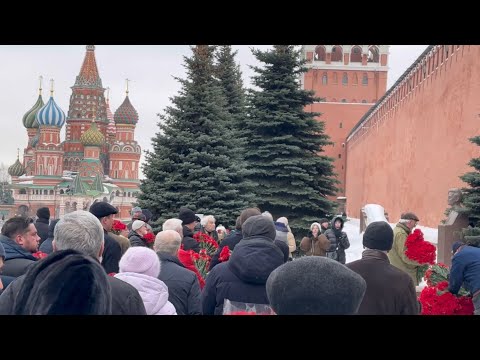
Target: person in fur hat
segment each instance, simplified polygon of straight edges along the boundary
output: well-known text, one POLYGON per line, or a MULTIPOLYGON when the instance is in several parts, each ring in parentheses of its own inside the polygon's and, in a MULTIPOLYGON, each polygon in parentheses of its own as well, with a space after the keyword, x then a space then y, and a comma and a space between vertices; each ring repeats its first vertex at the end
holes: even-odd
POLYGON ((70 249, 58 251, 39 261, 30 267, 24 277, 22 286, 16 297, 14 309, 12 315, 112 315, 112 300, 111 289, 107 275, 101 265, 91 257, 74 250, 70 249))
POLYGON ((160 261, 155 251, 145 247, 130 247, 122 257, 119 264, 120 272, 115 277, 130 284, 137 289, 144 303, 147 315, 177 315, 176 310, 172 303, 168 301, 169 295, 168 287, 164 282, 157 278, 160 274, 161 266, 160 261))
POLYGON ((307 256, 326 256, 326 252, 330 247, 330 242, 325 235, 321 233, 321 226, 318 222, 311 223, 309 236, 305 237, 301 240, 300 247, 301 250, 304 251, 307 256))

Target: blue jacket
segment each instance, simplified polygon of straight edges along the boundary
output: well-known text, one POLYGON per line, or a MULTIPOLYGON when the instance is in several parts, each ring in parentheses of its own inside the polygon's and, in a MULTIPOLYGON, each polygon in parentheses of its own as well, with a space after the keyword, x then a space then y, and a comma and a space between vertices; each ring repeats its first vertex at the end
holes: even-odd
POLYGON ((463 284, 465 288, 473 294, 479 290, 480 290, 480 249, 472 246, 465 246, 453 256, 451 269, 449 277, 449 291, 454 294, 457 294, 463 284))
POLYGON ((22 275, 26 273, 28 267, 32 264, 37 260, 29 251, 23 248, 18 244, 9 238, 3 235, 0 235, 0 240, 5 250, 5 261, 2 273, 2 275, 6 276, 17 277, 22 275))

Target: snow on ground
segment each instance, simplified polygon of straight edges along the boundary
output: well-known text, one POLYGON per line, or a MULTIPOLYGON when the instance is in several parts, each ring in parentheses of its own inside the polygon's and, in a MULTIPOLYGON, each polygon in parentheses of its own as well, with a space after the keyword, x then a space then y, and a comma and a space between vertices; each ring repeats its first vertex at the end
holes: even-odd
MULTIPOLYGON (((364 233, 360 234, 360 219, 348 218, 348 221, 346 221, 343 230, 347 233, 350 244, 350 248, 346 250, 346 262, 348 263, 356 260, 361 259, 361 255, 363 251, 363 247, 362 242, 364 233)), ((430 242, 436 245, 438 242, 438 229, 421 226, 416 226, 423 232, 425 240, 430 242)), ((421 290, 425 286, 425 282, 423 280, 416 289, 421 290)), ((396 223, 388 223, 392 226, 392 230, 395 227, 396 223)))

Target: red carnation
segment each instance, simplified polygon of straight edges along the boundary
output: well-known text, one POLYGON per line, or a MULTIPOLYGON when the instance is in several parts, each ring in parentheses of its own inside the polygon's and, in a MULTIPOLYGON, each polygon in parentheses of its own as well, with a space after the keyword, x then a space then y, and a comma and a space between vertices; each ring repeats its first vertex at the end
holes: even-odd
POLYGON ((224 262, 230 259, 231 251, 228 246, 224 246, 222 250, 219 255, 219 260, 220 262, 224 262))
POLYGON ((154 242, 155 240, 155 235, 152 233, 148 233, 144 235, 143 238, 146 242, 148 244, 150 244, 154 242))
POLYGON ((32 253, 32 257, 33 256, 38 259, 42 259, 48 256, 48 254, 40 251, 36 251, 38 252, 32 253))

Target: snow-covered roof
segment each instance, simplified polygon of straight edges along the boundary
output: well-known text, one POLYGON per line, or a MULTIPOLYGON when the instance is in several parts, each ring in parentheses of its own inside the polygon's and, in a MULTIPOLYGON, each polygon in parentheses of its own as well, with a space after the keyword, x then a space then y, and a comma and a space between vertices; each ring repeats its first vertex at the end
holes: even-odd
POLYGON ((28 181, 17 182, 17 184, 26 185, 31 185, 33 184, 33 180, 26 180, 28 181))
POLYGON ((18 178, 20 179, 33 179, 34 177, 35 176, 31 176, 23 175, 18 178))

